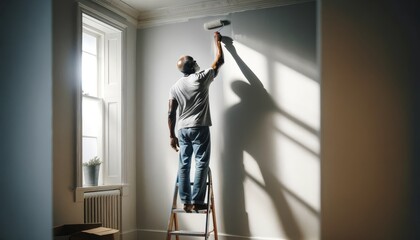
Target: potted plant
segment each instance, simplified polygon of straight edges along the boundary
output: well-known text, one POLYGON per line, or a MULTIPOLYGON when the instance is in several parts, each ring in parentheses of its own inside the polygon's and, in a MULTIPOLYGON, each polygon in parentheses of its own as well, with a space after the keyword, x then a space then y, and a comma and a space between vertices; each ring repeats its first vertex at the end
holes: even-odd
POLYGON ((98 156, 95 156, 95 157, 86 162, 83 163, 83 173, 86 187, 87 186, 98 186, 99 170, 102 162, 98 156))

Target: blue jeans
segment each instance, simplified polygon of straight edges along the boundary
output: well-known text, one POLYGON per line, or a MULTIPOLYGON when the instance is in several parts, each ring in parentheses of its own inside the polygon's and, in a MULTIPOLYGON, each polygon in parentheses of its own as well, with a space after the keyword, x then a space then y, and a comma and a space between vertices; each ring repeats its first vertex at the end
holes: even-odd
POLYGON ((185 204, 204 204, 204 200, 206 193, 206 184, 209 165, 211 147, 210 140, 210 132, 209 127, 201 127, 183 128, 178 131, 178 136, 180 149, 179 160, 178 178, 179 190, 179 194, 181 201, 185 204), (190 176, 191 162, 193 152, 195 159, 195 174, 193 187, 191 196, 190 176))

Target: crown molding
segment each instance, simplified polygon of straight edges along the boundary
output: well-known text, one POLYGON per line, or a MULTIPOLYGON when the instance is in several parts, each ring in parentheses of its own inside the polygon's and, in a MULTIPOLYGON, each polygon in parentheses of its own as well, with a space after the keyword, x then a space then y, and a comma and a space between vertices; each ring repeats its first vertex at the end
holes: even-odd
POLYGON ((201 1, 191 4, 180 4, 176 6, 159 8, 148 11, 141 11, 137 10, 120 0, 92 0, 99 4, 119 14, 121 14, 131 22, 137 25, 137 28, 145 28, 187 21, 191 19, 202 17, 225 15, 230 13, 268 8, 295 4, 307 2, 312 2, 317 0, 221 0, 201 1))
POLYGON ((129 22, 136 26, 138 25, 138 21, 139 11, 133 8, 127 4, 120 0, 92 0, 92 1, 101 6, 119 15, 124 18, 129 22))

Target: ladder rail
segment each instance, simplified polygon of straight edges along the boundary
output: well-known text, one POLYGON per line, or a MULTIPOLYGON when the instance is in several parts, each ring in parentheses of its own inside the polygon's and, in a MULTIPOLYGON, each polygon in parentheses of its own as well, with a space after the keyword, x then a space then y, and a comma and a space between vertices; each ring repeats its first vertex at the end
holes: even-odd
MULTIPOLYGON (((172 210, 176 208, 177 199, 178 187, 178 177, 175 183, 173 198, 171 209, 171 211, 168 223, 167 238, 165 239, 170 240, 171 238, 170 232, 176 230, 178 230, 178 222, 176 214, 176 213, 172 210)), ((180 237, 176 236, 176 240, 179 240, 179 238, 180 237)))
POLYGON ((207 174, 208 181, 207 190, 207 209, 206 218, 205 231, 206 235, 205 236, 205 240, 209 239, 208 238, 208 234, 209 224, 209 214, 211 202, 210 201, 210 197, 212 193, 212 177, 210 167, 207 174))
POLYGON ((209 171, 210 177, 208 178, 210 178, 209 182, 211 186, 211 194, 208 195, 210 195, 211 209, 212 214, 213 228, 214 236, 215 240, 218 240, 218 234, 217 227, 216 216, 215 203, 214 199, 213 184, 212 180, 211 171, 209 171))

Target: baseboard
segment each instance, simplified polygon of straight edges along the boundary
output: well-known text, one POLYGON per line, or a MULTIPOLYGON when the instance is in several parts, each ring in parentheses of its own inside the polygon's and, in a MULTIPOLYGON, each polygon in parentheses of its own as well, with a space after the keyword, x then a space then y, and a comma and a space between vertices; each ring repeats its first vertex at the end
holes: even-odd
MULTIPOLYGON (((142 229, 138 229, 137 231, 137 235, 138 239, 136 240, 158 240, 165 239, 166 237, 166 231, 158 230, 142 229)), ((219 233, 218 235, 218 239, 221 240, 287 240, 284 238, 274 238, 258 237, 254 236, 250 237, 234 235, 219 233)), ((183 236, 182 239, 185 240, 195 240, 198 238, 196 237, 187 237, 183 236)), ((214 239, 211 234, 210 239, 214 239)), ((127 240, 125 237, 123 240, 127 240)))

